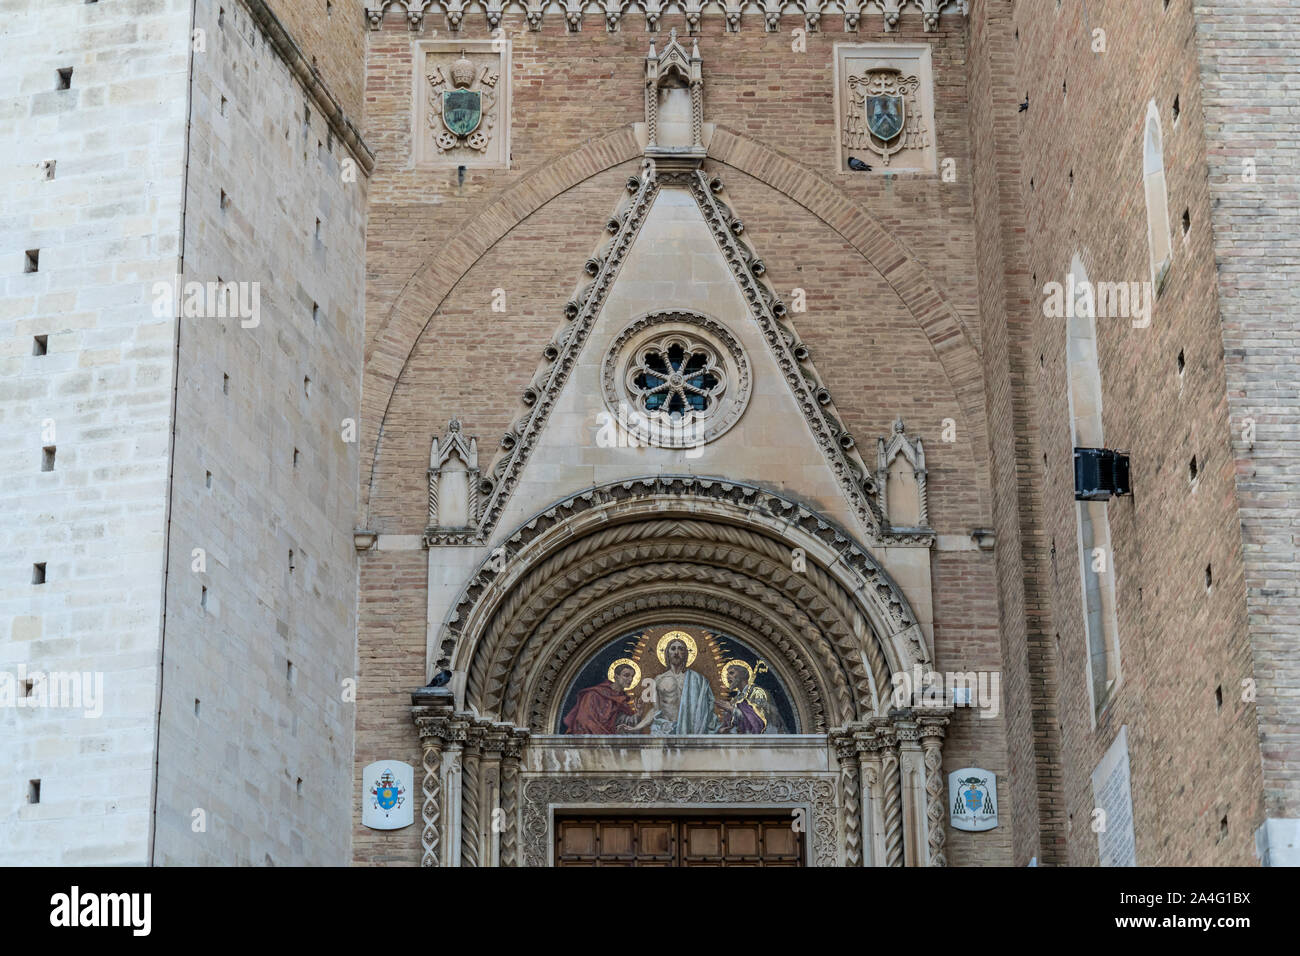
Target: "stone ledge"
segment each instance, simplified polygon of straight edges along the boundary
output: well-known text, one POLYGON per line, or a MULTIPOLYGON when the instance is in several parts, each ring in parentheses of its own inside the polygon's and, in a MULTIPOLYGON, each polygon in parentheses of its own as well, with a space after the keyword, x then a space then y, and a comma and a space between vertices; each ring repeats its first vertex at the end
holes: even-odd
POLYGON ((319 71, 296 43, 288 31, 264 0, 243 0, 255 21, 267 37, 278 54, 323 115, 334 134, 348 149, 368 177, 372 173, 375 162, 375 154, 365 143, 356 125, 348 118, 339 102, 325 82, 319 71))

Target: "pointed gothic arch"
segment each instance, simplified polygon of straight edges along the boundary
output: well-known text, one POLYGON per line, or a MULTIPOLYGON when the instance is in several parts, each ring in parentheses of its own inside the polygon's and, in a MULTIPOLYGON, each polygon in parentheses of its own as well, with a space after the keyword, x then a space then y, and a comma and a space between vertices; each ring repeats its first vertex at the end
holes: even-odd
MULTIPOLYGON (((370 476, 362 483, 362 511, 369 527, 372 494, 382 448, 384 425, 395 391, 418 342, 448 295, 477 261, 530 216, 568 190, 616 166, 643 159, 644 150, 631 123, 570 152, 512 186, 460 230, 457 243, 438 249, 410 276, 368 338, 365 356, 362 431, 363 467, 370 476)), ((808 210, 851 245, 887 281, 927 337, 948 378, 972 437, 970 444, 978 472, 987 474, 982 368, 978 350, 945 292, 906 245, 879 223, 865 207, 846 198, 842 190, 809 167, 731 130, 715 127, 706 158, 748 175, 808 210)), ((984 482, 978 483, 982 499, 987 494, 984 482)))

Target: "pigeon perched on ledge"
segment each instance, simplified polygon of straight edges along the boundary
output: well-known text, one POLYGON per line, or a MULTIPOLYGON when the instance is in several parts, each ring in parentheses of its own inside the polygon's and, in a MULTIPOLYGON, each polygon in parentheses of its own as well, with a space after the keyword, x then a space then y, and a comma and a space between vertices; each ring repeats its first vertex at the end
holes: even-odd
POLYGON ((872 167, 868 164, 854 157, 850 156, 847 161, 849 168, 855 171, 871 171, 872 167))

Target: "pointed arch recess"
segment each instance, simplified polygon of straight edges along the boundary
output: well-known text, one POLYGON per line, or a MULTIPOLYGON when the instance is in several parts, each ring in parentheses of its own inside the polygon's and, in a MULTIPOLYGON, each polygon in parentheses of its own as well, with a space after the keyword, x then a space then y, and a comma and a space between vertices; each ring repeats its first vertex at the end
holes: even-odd
MULTIPOLYGON (((474 217, 459 234, 458 241, 430 257, 405 283, 366 344, 362 405, 362 446, 369 460, 362 495, 362 512, 369 527, 371 494, 382 443, 383 425, 397 384, 417 342, 448 294, 479 258, 529 216, 567 190, 612 167, 642 158, 642 148, 630 125, 585 145, 527 176, 474 217)), ((971 443, 978 473, 985 474, 986 421, 984 416, 980 357, 958 314, 915 257, 862 207, 811 169, 720 126, 714 130, 707 157, 754 178, 802 206, 848 242, 884 277, 923 330, 943 367, 966 420, 976 434, 971 443)))

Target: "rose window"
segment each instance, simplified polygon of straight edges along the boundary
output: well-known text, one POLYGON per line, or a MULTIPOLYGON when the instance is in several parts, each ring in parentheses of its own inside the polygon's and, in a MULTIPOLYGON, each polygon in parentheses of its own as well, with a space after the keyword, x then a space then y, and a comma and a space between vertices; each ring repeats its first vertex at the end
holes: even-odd
POLYGON ((748 359, 736 339, 722 323, 701 314, 682 310, 670 310, 645 314, 632 322, 613 340, 602 362, 601 381, 609 416, 634 443, 671 448, 697 447, 720 436, 736 423, 746 407, 751 390, 752 378, 748 359))
POLYGON ((644 411, 679 416, 689 412, 702 413, 710 411, 725 383, 725 377, 715 352, 708 346, 680 335, 672 335, 642 347, 629 367, 629 389, 637 396, 644 411))

